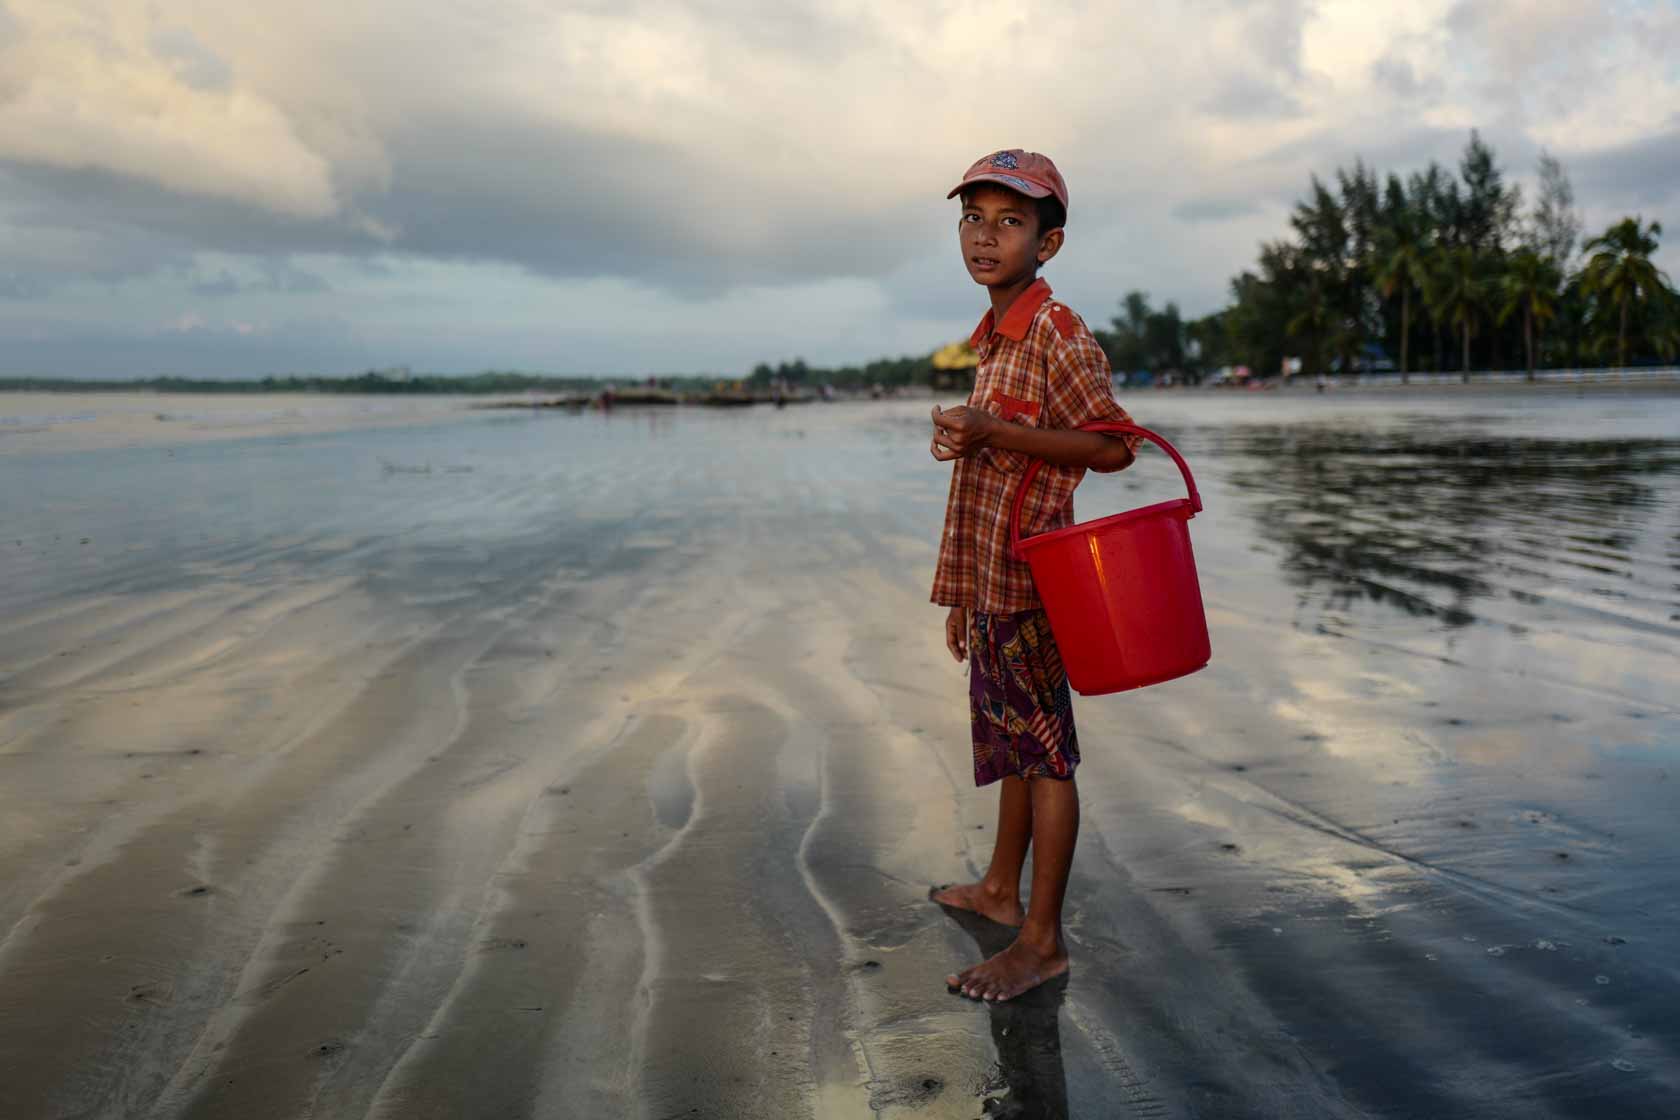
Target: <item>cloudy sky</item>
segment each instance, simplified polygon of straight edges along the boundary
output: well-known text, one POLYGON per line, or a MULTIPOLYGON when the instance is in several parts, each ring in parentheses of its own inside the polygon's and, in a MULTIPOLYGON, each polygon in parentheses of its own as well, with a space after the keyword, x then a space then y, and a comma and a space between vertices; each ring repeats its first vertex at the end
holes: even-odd
POLYGON ((486 0, 0 0, 0 374, 248 376, 403 365, 445 373, 510 367, 559 373, 741 372, 760 359, 835 363, 929 350, 969 331, 984 301, 960 268, 949 188, 971 160, 999 146, 1050 152, 1071 184, 1069 244, 1047 274, 1061 295, 1096 322, 1132 287, 1200 314, 1223 305, 1228 280, 1283 223, 1310 175, 1362 157, 1384 171, 1455 162, 1471 128, 1480 128, 1514 178, 1527 182, 1542 146, 1564 159, 1591 229, 1634 211, 1670 227, 1660 263, 1680 276, 1680 0, 1187 0, 1163 5, 1015 0, 486 0))

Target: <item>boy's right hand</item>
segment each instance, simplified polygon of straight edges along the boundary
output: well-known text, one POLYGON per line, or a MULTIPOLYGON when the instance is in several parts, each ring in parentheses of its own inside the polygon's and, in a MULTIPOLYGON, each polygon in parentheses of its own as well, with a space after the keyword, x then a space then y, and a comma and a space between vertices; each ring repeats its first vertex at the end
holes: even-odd
POLYGON ((938 461, 945 462, 970 456, 990 445, 991 439, 1001 422, 995 417, 980 409, 965 405, 943 410, 934 404, 931 415, 933 424, 932 457, 938 461))
POLYGON ((945 632, 947 647, 956 661, 963 662, 967 655, 968 631, 967 609, 960 606, 950 608, 946 621, 945 632))

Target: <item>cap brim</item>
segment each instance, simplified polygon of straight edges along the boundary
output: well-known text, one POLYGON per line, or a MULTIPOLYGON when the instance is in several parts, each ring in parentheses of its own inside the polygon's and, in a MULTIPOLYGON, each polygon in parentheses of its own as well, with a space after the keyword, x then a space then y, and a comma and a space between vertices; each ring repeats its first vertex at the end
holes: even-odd
POLYGON ((947 199, 955 197, 965 188, 975 183, 988 182, 995 183, 1035 199, 1051 197, 1054 192, 1049 188, 1020 177, 1003 173, 988 172, 967 177, 947 194, 947 199))

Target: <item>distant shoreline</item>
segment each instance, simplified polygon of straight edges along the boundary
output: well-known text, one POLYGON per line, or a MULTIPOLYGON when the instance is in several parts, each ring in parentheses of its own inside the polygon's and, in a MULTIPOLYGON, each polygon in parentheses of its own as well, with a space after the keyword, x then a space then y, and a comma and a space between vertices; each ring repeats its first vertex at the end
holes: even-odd
POLYGON ((0 393, 56 393, 194 395, 298 395, 398 397, 411 396, 492 396, 525 393, 549 394, 594 391, 613 383, 613 379, 590 377, 554 377, 518 374, 489 374, 440 376, 422 375, 399 378, 370 374, 347 377, 313 376, 270 377, 250 380, 161 377, 114 380, 43 377, 0 377, 0 393))
MULTIPOLYGON (((405 381, 366 377, 239 380, 142 379, 115 381, 44 378, 0 378, 0 394, 12 394, 253 397, 261 395, 390 399, 466 399, 516 404, 529 400, 593 397, 612 384, 619 404, 639 404, 638 394, 649 392, 684 397, 718 393, 716 378, 656 377, 659 390, 648 390, 646 378, 554 378, 517 375, 465 375, 457 377, 421 376, 405 381)), ((1325 392, 1430 393, 1486 390, 1559 392, 1666 391, 1680 390, 1680 367, 1627 369, 1541 370, 1532 382, 1520 371, 1473 372, 1466 383, 1458 373, 1416 373, 1404 384, 1397 374, 1329 376, 1325 392)), ((1204 385, 1117 385, 1117 391, 1186 391, 1216 393, 1267 392, 1318 393, 1314 378, 1299 374, 1285 382, 1270 378, 1261 389, 1204 385)), ((961 388, 939 389, 914 383, 889 388, 890 393, 946 395, 961 388)), ((842 396, 868 395, 860 385, 841 388, 842 396)), ((769 401, 768 387, 755 386, 736 393, 757 392, 769 401)), ((812 386, 789 386, 798 397, 812 386)))

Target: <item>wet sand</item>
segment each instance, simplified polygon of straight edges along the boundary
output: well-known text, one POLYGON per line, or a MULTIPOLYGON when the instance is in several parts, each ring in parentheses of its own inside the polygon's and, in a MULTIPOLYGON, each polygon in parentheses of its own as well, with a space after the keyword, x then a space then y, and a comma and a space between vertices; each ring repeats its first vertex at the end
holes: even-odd
MULTIPOLYGON (((1216 652, 1208 671, 1141 693, 1079 700, 1084 825, 1068 903, 1072 977, 1017 1003, 988 1009, 945 992, 942 977, 998 944, 998 928, 953 919, 925 900, 928 885, 976 875, 989 854, 995 794, 971 786, 962 677, 925 595, 948 475, 926 458, 925 404, 845 405, 723 415, 439 416, 425 424, 14 452, 0 484, 0 1117, 1214 1117, 1661 1117, 1680 1090, 1680 770, 1680 397, 1629 395, 1583 401, 1499 392, 1478 398, 1261 401, 1145 394, 1128 403, 1190 456, 1209 511, 1192 523, 1216 652)), ((1081 491, 1082 510, 1120 509, 1173 491, 1171 464, 1156 456, 1081 491)))

